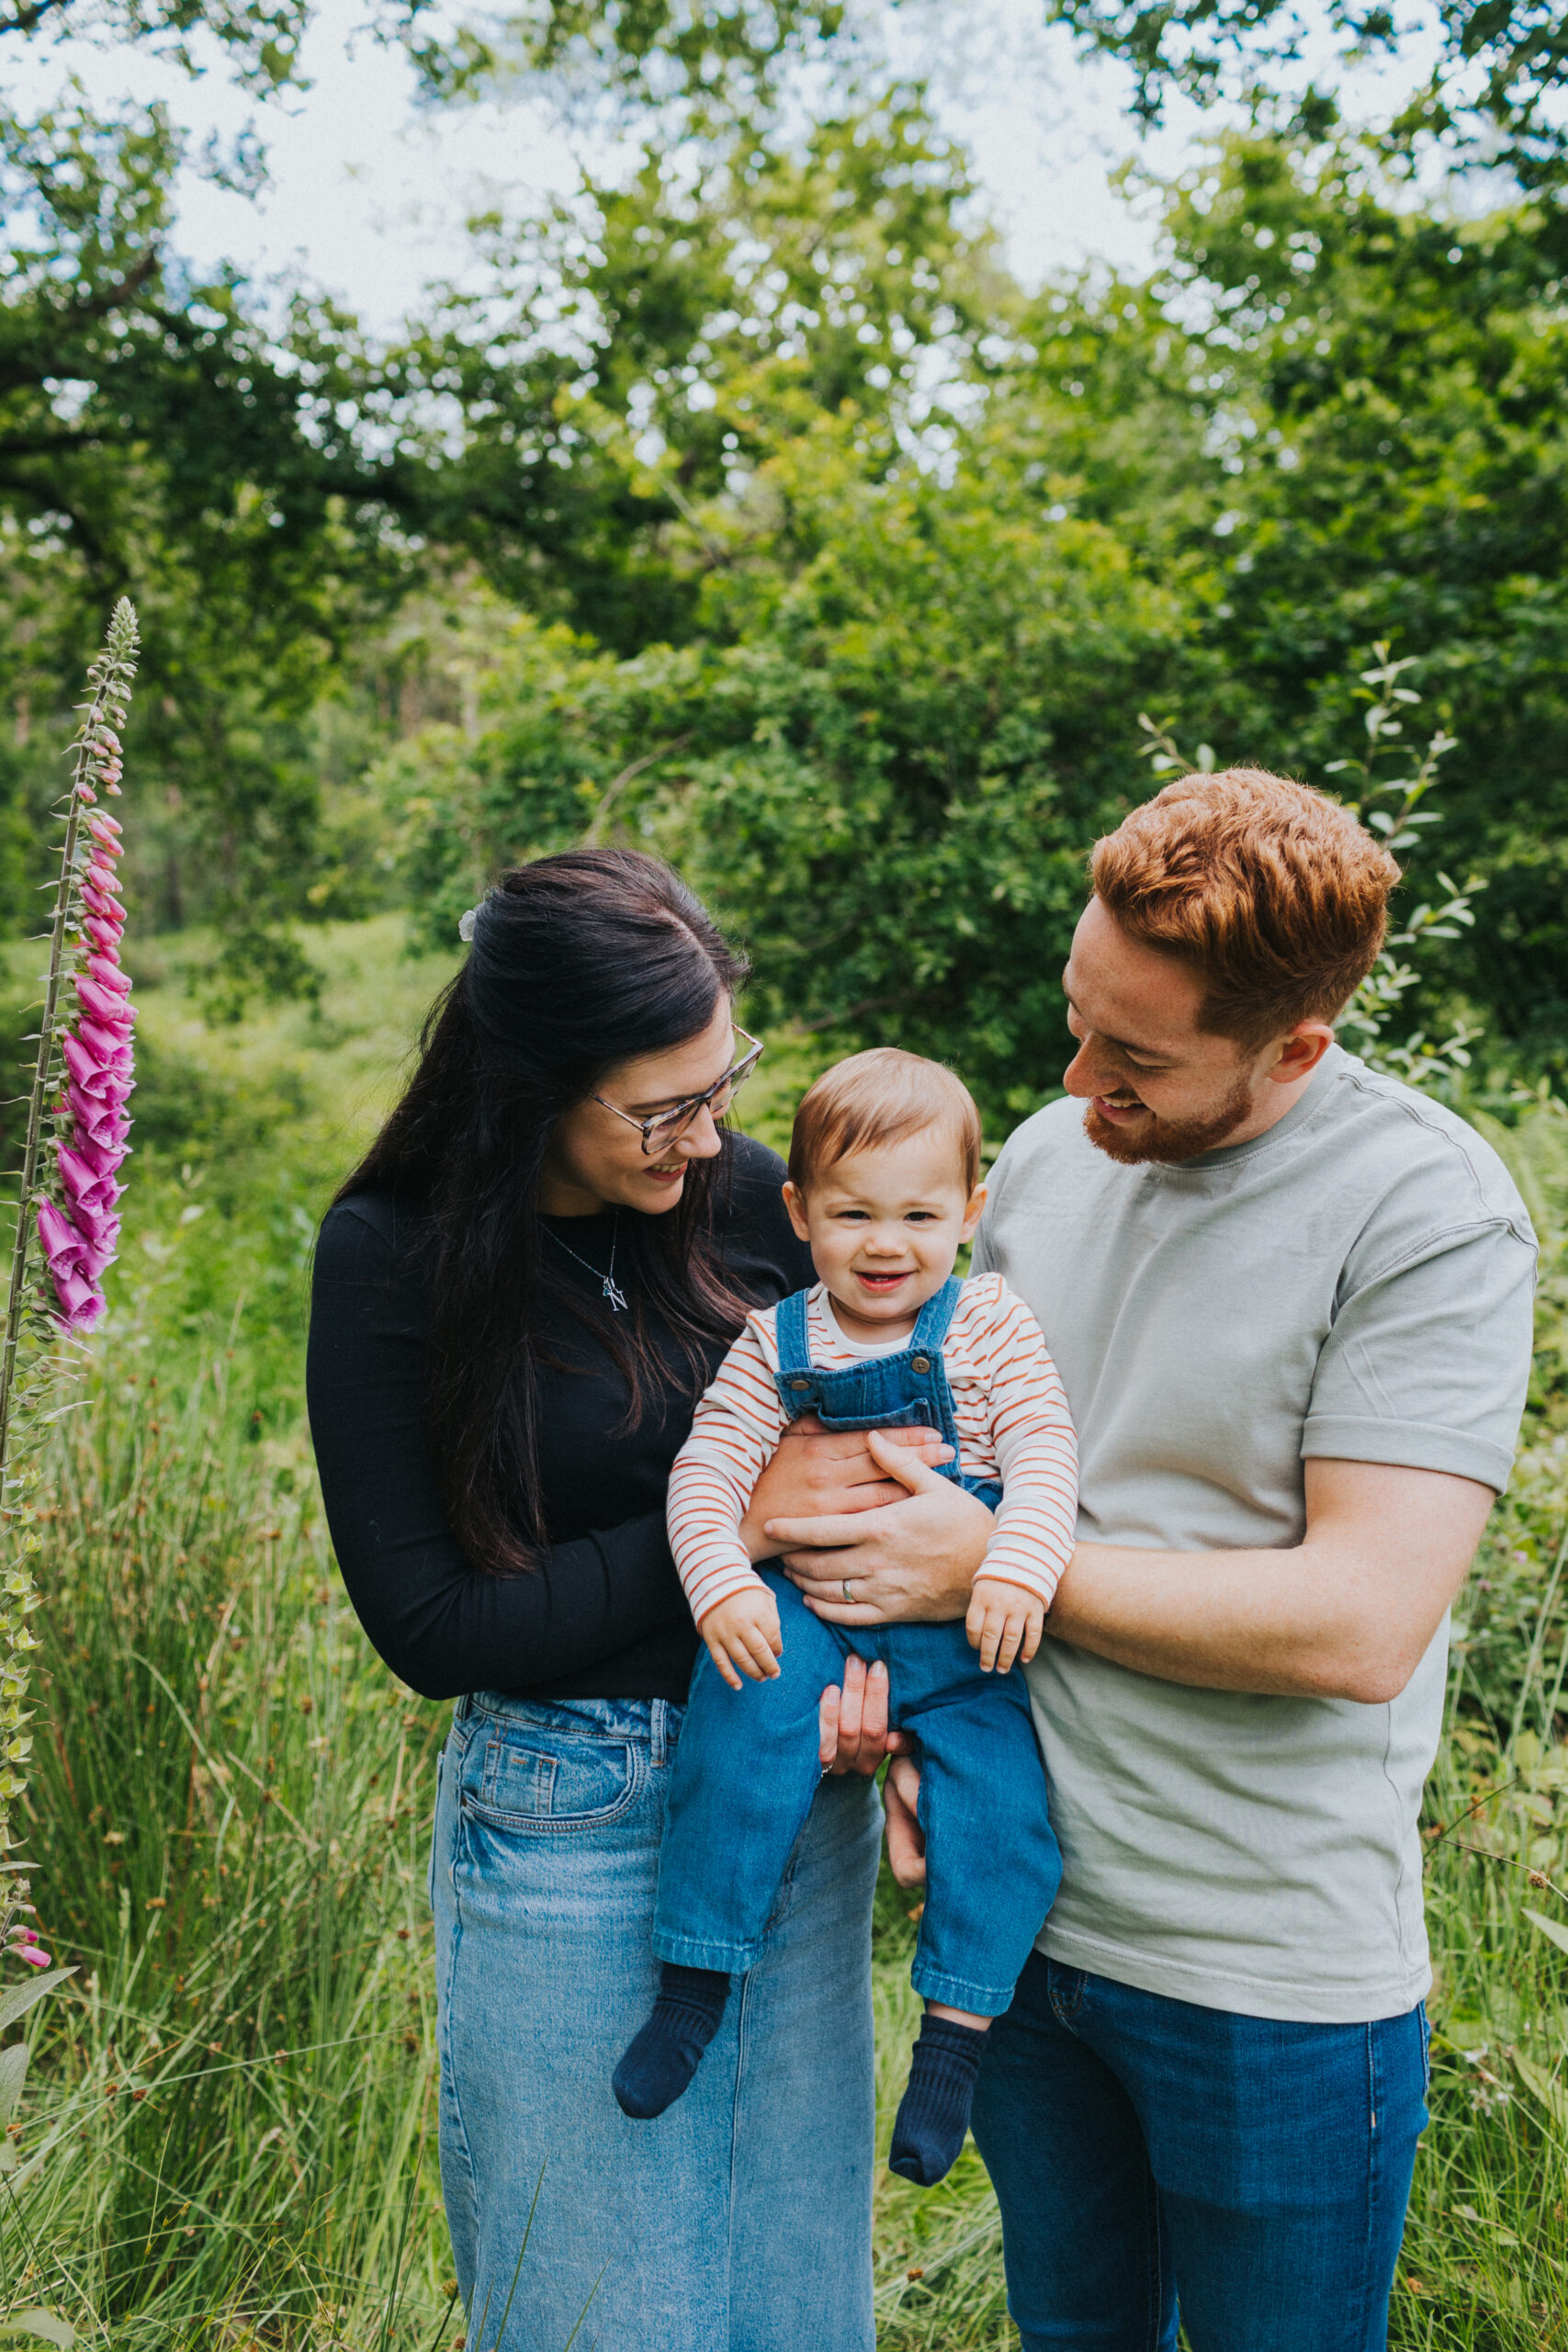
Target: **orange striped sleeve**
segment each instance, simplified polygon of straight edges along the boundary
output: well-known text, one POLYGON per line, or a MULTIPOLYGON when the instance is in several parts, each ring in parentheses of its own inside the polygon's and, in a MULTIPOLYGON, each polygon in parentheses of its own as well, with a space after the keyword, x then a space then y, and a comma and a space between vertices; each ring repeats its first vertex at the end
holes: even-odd
POLYGON ((772 1309, 751 1317, 697 1406, 692 1430, 671 1471, 666 1521, 676 1566, 694 1621, 698 1623, 725 1598, 760 1584, 738 1532, 759 1477, 776 1449, 784 1428, 784 1416, 771 1374, 769 1352, 758 1326, 766 1321, 771 1338, 772 1309))
POLYGON ((1078 1449, 1066 1394, 1037 1321, 998 1274, 977 1277, 964 1336, 973 1349, 987 1397, 987 1422, 1004 1491, 980 1574, 1024 1587, 1049 1606, 1077 1540, 1078 1449))

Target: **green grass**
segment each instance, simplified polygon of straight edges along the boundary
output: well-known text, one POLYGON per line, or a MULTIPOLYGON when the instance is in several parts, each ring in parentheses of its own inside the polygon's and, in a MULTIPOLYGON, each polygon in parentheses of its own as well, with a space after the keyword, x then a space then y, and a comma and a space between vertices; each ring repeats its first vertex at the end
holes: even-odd
MULTIPOLYGON (((388 1098, 422 1009, 448 967, 402 961, 395 918, 325 932, 316 947, 331 976, 320 1017, 288 1009, 217 1034, 197 1021, 181 978, 198 944, 175 942, 142 1013, 148 1071, 124 1249, 91 1412, 72 1417, 56 1444, 29 1827, 41 1930, 76 1975, 25 2021, 35 2057, 0 2192, 0 2310, 48 2303, 115 2352, 431 2352, 459 2338, 434 2171, 430 1933, 423 1885, 434 1758, 446 1713, 400 1690, 360 1637, 331 1566, 302 1420, 299 1356, 313 1220, 388 1098)), ((1393 2343, 1453 2352, 1568 2346, 1568 1955, 1527 1913, 1567 1924, 1568 1747, 1561 1702, 1568 1649, 1558 1258, 1553 1248, 1531 1446, 1461 1615, 1450 1725, 1428 1802, 1430 1915, 1438 1955, 1432 2104, 1395 2301, 1393 2343)), ((933 2193, 884 2177, 875 2219, 879 2344, 888 2352, 1015 2346, 1003 2304, 996 2207, 974 2151, 933 2193)), ((875 1939, 882 2132, 886 2135, 915 2027, 906 1901, 884 1883, 875 1939)), ((749 1125, 777 1142, 811 1064, 804 1045, 782 1040, 746 1101, 749 1125)), ((1568 1182, 1563 1137, 1549 1125, 1504 1138, 1560 1233, 1568 1182)))

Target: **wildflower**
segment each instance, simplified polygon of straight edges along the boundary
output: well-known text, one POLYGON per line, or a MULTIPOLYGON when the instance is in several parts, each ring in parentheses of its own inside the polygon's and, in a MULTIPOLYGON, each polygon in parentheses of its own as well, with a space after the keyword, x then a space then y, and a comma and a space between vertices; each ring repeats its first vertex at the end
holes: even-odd
POLYGON ((39 1209, 39 1231, 62 1319, 69 1329, 90 1329, 104 1311, 104 1301, 96 1287, 108 1258, 96 1256, 83 1233, 50 1202, 44 1202, 39 1209))
MULTIPOLYGON (((117 1180, 127 1151, 130 1120, 124 1107, 134 1084, 130 983, 118 958, 124 917, 114 863, 122 854, 121 828, 112 817, 94 813, 84 826, 92 844, 85 872, 78 868, 82 916, 79 932, 92 951, 73 977, 76 1003, 76 1025, 60 1040, 67 1081, 62 1111, 70 1123, 69 1139, 58 1142, 55 1158, 62 1201, 39 1204, 39 1231, 62 1323, 71 1332, 91 1329, 104 1314, 103 1275, 117 1253, 120 1227, 117 1205, 124 1188, 117 1180)), ((100 729, 96 740, 101 746, 109 730, 100 729)))
MULTIPOLYGON (((123 771, 118 739, 106 722, 120 720, 135 666, 137 630, 133 608, 122 598, 114 609, 105 647, 89 669, 90 706, 76 738, 73 775, 60 814, 63 826, 37 1053, 25 1129, 10 1278, 0 1352, 0 1852, 14 1850, 13 1807, 25 1790, 29 1660, 39 1645, 27 1621, 41 1600, 34 1581, 41 1447, 73 1363, 58 1339, 90 1329, 104 1313, 103 1275, 118 1245, 120 1182, 130 1125, 126 1103, 134 1085, 130 983, 118 962, 125 912, 116 872, 122 852, 119 824, 97 807, 97 788, 118 797, 123 771), (40 1286, 29 1255, 36 1232, 50 1280, 40 1286), (53 1166, 47 1165, 50 1125, 53 1125, 53 1166), (73 1008, 61 994, 74 989, 73 1008)), ((37 1971, 51 1965, 35 1927, 20 1923, 28 1884, 15 1862, 0 1899, 0 1950, 37 1971)))

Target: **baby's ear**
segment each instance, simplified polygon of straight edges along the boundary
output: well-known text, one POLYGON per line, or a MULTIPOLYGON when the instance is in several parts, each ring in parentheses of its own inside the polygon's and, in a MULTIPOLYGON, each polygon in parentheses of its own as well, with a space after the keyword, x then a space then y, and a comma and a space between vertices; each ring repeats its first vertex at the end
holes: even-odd
POLYGON ((805 1195, 787 1179, 782 1188, 783 1199, 794 1230, 797 1238, 804 1242, 809 1240, 809 1227, 806 1212, 805 1195))
POLYGON ((962 1240, 967 1241, 973 1235, 978 1224, 986 1204, 988 1187, 984 1183, 979 1183, 974 1188, 965 1208, 962 1231, 962 1240))

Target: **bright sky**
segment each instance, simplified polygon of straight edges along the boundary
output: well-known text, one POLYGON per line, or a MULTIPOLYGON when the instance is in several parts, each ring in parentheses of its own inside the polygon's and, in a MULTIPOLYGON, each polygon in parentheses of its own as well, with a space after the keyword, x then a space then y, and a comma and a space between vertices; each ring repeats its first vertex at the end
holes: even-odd
MULTIPOLYGON (((11 81, 12 102, 42 101, 74 72, 98 104, 163 98, 197 153, 212 132, 226 142, 253 120, 269 153, 272 182, 258 199, 220 190, 193 167, 180 178, 176 247, 199 269, 227 258, 259 281, 291 269, 344 300, 373 331, 392 328, 431 279, 459 277, 468 261, 464 220, 499 198, 570 192, 585 158, 603 175, 615 158, 568 131, 537 96, 422 112, 406 58, 366 34, 363 0, 321 0, 304 53, 311 88, 261 107, 228 82, 220 64, 196 82, 147 55, 73 42, 35 49, 11 81)), ((1079 62, 1061 28, 1043 27, 1040 0, 908 0, 896 11, 868 2, 897 63, 931 77, 941 120, 972 148, 986 201, 1006 234, 1011 265, 1028 281, 1091 257, 1141 271, 1154 257, 1153 220, 1111 189, 1109 173, 1136 149, 1121 69, 1079 62)), ((1178 170, 1213 124, 1184 105, 1144 153, 1157 170, 1178 170)))

